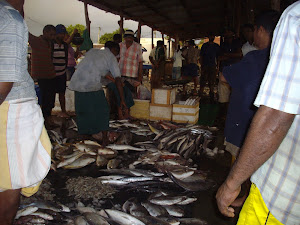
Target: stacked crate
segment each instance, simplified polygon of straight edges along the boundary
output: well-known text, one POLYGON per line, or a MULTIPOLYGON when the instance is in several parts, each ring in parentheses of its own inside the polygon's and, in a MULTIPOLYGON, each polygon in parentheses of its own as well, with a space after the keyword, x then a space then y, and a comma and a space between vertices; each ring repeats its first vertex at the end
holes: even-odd
POLYGON ((176 89, 174 88, 159 88, 157 89, 152 89, 152 96, 150 106, 150 120, 166 120, 171 121, 172 119, 172 112, 173 106, 171 105, 175 102, 176 98, 176 89))
POLYGON ((180 102, 176 103, 178 104, 173 104, 173 108, 172 119, 173 122, 182 123, 186 123, 195 124, 198 122, 199 116, 199 100, 192 105, 185 105, 180 102))
POLYGON ((149 113, 150 101, 148 100, 144 100, 134 99, 134 107, 133 105, 130 109, 130 115, 135 118, 141 119, 145 119, 148 120, 149 118, 149 113))

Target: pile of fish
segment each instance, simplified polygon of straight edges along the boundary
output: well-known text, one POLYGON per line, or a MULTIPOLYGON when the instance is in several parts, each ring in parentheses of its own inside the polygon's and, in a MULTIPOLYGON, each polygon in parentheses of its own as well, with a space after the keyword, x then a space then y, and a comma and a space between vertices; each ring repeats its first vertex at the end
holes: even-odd
POLYGON ((117 151, 109 148, 105 148, 96 142, 89 140, 85 140, 80 142, 71 144, 71 143, 60 144, 56 144, 53 148, 52 155, 52 169, 55 170, 59 168, 70 169, 76 169, 84 167, 92 163, 96 162, 96 166, 102 166, 114 164, 112 160, 117 156, 117 151))
POLYGON ((128 121, 130 120, 112 120, 109 122, 109 126, 112 130, 120 132, 129 130, 129 132, 139 136, 150 136, 154 134, 153 130, 151 130, 147 123, 140 121, 142 122, 134 123, 128 121))
POLYGON ((160 150, 166 150, 170 152, 175 152, 182 156, 186 159, 192 158, 193 156, 200 155, 203 150, 207 148, 207 145, 212 138, 213 137, 211 132, 207 130, 202 129, 197 125, 188 125, 188 126, 175 129, 169 129, 159 132, 153 140, 154 141, 150 141, 135 143, 136 146, 140 146, 146 148, 150 148, 151 149, 156 148, 160 150))
POLYGON ((35 224, 44 224, 48 222, 46 221, 67 221, 67 218, 64 213, 68 213, 71 211, 70 208, 62 204, 46 201, 35 201, 35 202, 25 205, 21 205, 18 210, 15 218, 14 225, 35 224))

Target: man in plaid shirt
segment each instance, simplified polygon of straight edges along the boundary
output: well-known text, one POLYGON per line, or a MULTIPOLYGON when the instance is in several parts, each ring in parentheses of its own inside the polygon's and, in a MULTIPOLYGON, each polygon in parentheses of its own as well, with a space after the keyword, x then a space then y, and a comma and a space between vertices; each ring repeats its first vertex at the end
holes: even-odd
POLYGON ((252 121, 251 126, 239 156, 230 173, 226 180, 219 189, 216 195, 218 206, 222 214, 230 217, 234 217, 234 209, 230 206, 239 194, 242 183, 251 176, 252 185, 249 196, 245 202, 239 217, 238 225, 253 224, 269 224, 282 225, 280 224, 292 225, 299 224, 300 218, 300 114, 300 18, 300 1, 298 1, 287 8, 282 15, 274 32, 270 60, 258 94, 254 103, 259 108, 252 121))
POLYGON ((132 86, 136 87, 142 80, 142 67, 143 63, 142 50, 141 45, 138 43, 134 42, 134 32, 131 30, 126 30, 124 34, 124 42, 119 43, 120 47, 120 58, 119 63, 121 74, 123 78, 124 81, 128 81, 132 86))

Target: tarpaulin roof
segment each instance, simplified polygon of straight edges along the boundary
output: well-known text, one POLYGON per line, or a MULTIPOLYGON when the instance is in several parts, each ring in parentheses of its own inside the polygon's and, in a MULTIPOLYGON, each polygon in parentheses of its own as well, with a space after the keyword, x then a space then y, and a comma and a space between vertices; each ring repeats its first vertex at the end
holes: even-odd
POLYGON ((177 36, 183 39, 203 37, 209 33, 219 34, 226 27, 236 27, 246 22, 253 22, 254 14, 262 9, 270 8, 270 1, 258 0, 86 0, 87 3, 100 9, 119 15, 123 15, 124 18, 142 22, 142 23, 173 37, 177 36))

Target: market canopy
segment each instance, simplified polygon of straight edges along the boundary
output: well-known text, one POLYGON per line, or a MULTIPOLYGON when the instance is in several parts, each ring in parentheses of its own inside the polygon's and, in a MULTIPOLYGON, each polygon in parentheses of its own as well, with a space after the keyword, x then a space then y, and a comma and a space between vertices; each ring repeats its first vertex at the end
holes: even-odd
POLYGON ((185 39, 203 37, 209 33, 220 34, 225 27, 231 27, 237 31, 242 23, 253 22, 255 14, 263 9, 270 9, 272 3, 279 4, 280 8, 280 0, 272 0, 268 1, 256 0, 175 0, 78 0, 86 3, 111 13, 123 16, 126 19, 130 19, 141 22, 141 23, 172 37, 177 37, 181 39, 185 39))

